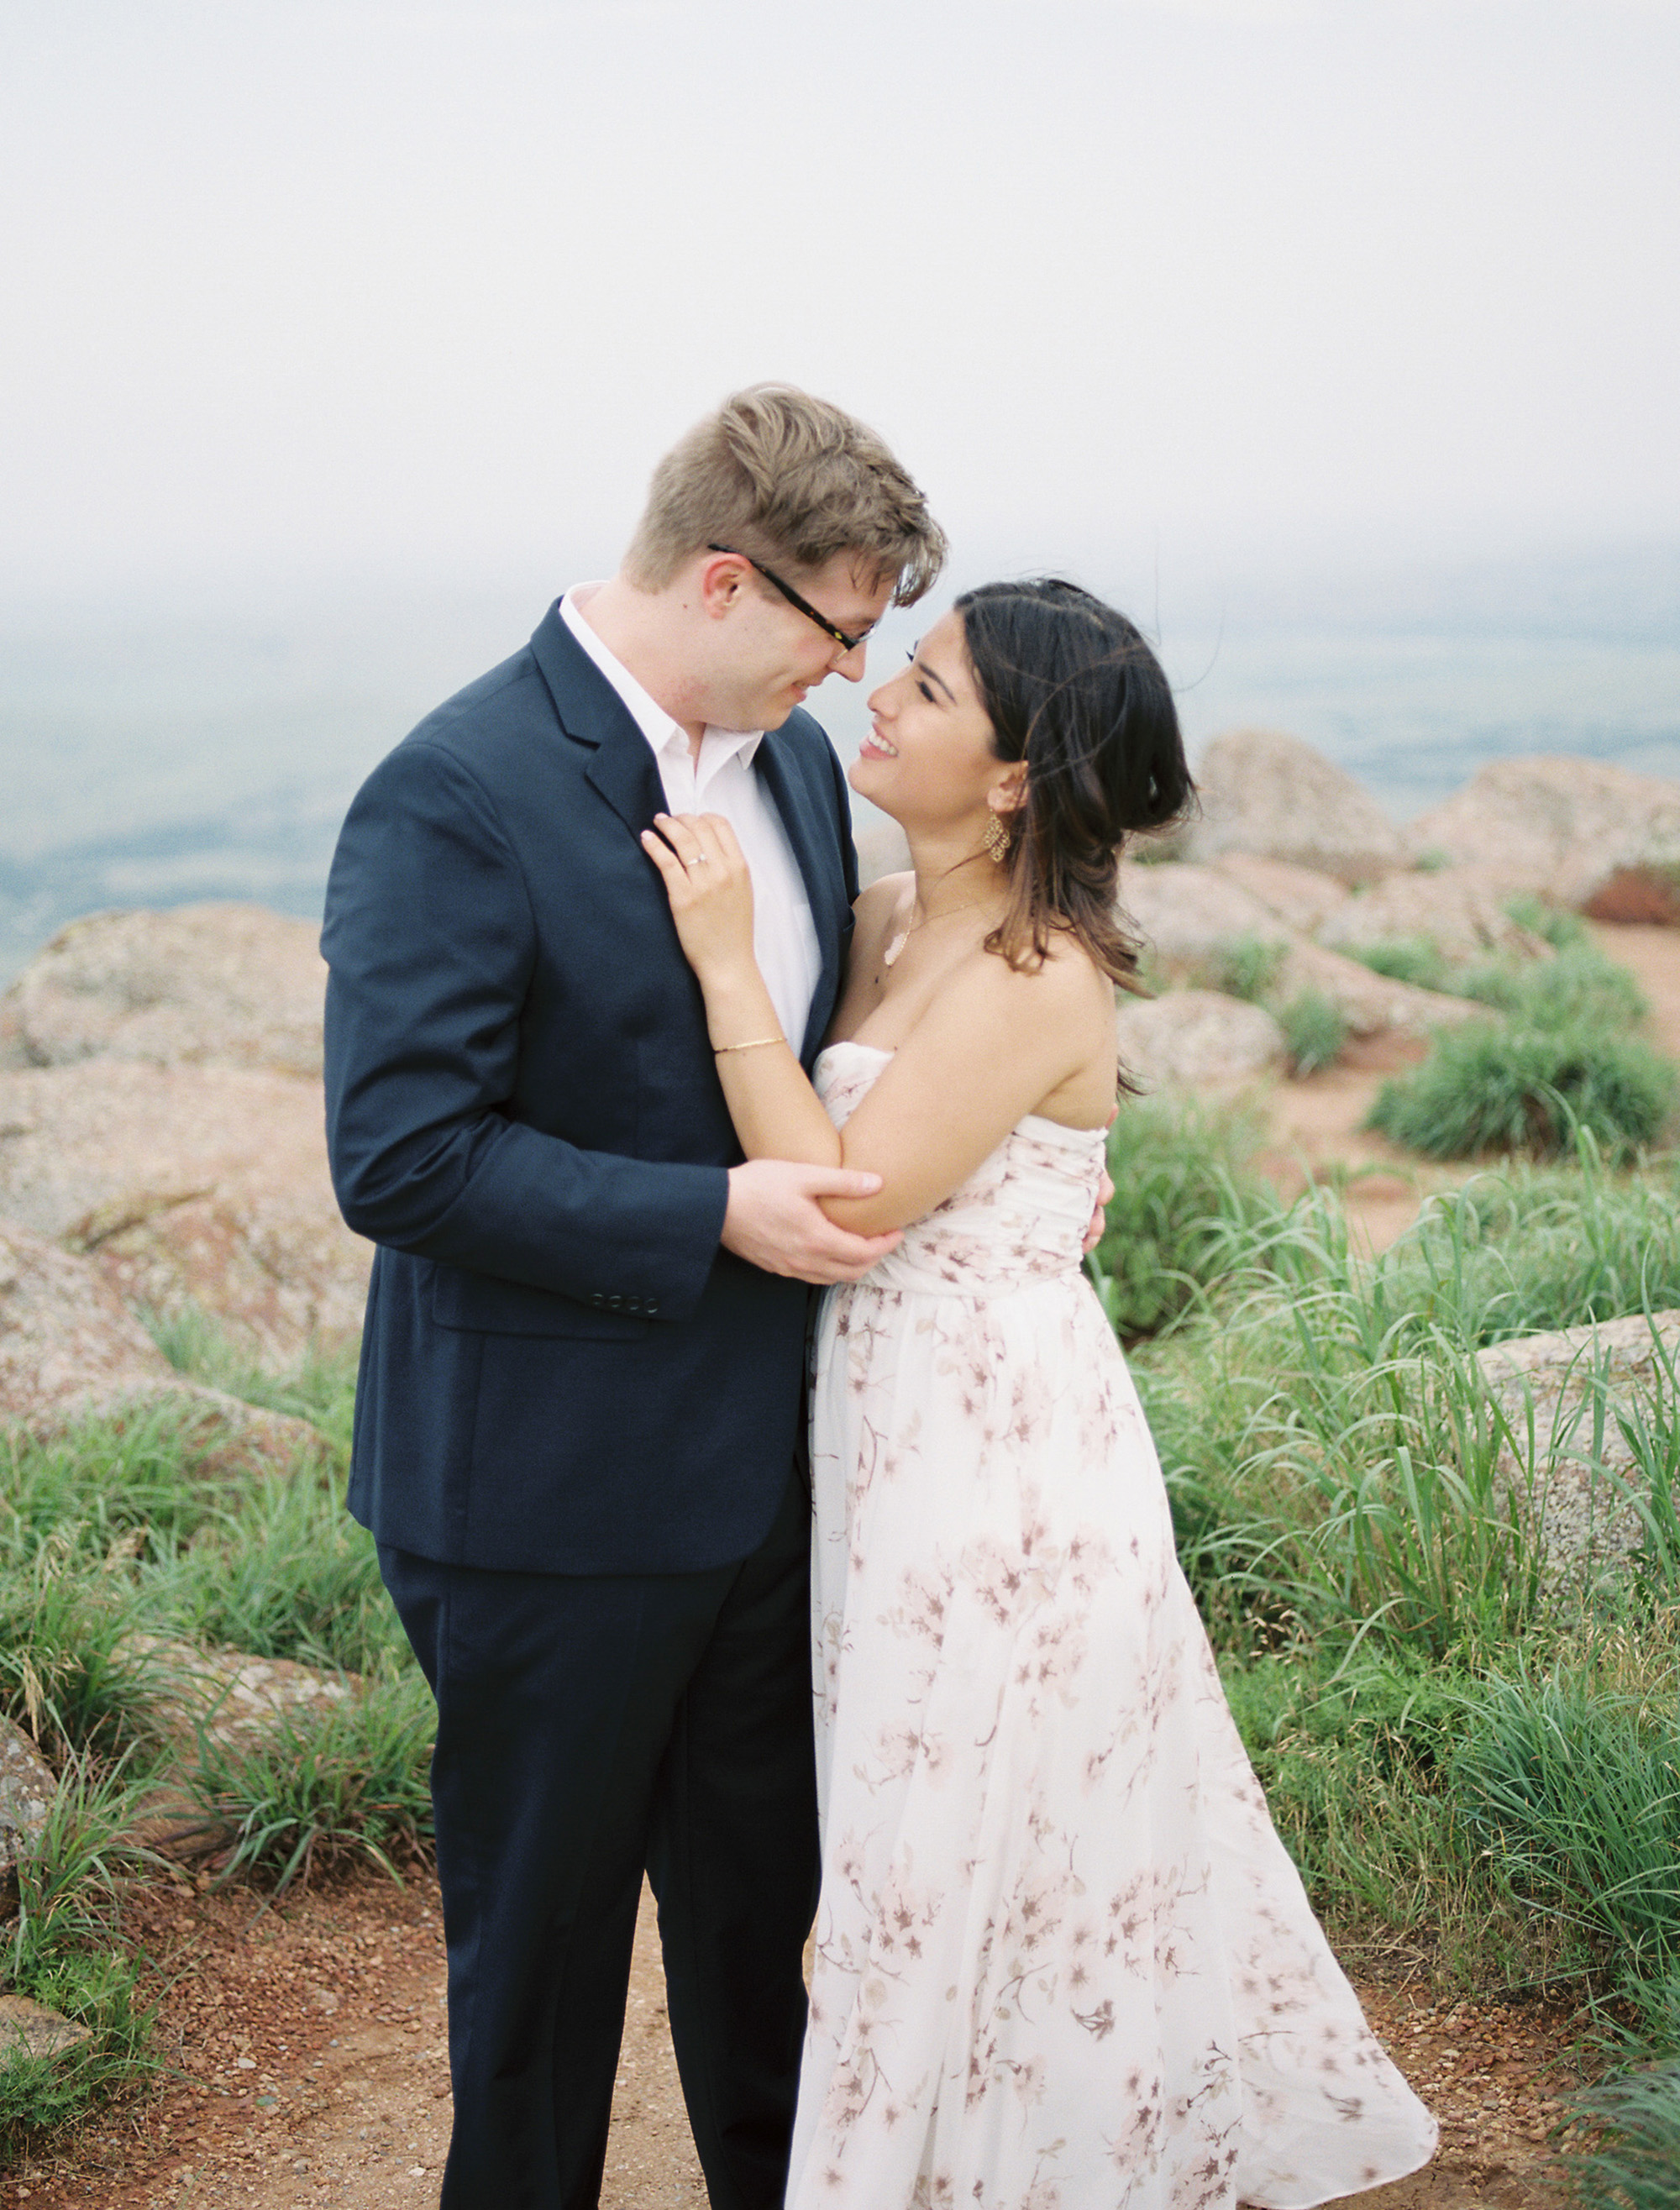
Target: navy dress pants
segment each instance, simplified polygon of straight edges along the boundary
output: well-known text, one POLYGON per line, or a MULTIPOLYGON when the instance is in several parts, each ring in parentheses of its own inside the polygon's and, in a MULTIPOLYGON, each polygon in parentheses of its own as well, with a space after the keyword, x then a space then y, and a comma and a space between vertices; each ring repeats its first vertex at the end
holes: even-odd
POLYGON ((447 1950, 454 2131, 441 2194, 443 2210, 591 2210, 598 2201, 643 1869, 657 1898, 672 2032, 689 2117, 714 2210, 777 2210, 782 2201, 806 2012, 801 1952, 814 1915, 818 1876, 808 1608, 809 1499, 796 1473, 768 1538, 746 1561, 692 1575, 569 1577, 458 1567, 381 1546, 383 1576, 439 1706, 432 1787, 447 1950))

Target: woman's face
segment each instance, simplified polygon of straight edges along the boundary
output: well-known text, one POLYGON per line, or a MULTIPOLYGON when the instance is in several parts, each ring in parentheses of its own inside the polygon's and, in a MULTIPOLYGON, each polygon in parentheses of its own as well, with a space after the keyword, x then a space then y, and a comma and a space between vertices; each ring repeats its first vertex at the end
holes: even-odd
POLYGON ((848 774, 852 788, 905 825, 929 829, 971 827, 976 842, 984 827, 988 794, 1018 788, 1024 770, 998 758, 992 749, 992 728, 970 667, 962 616, 954 610, 940 619, 920 643, 909 665, 868 698, 873 726, 848 774))

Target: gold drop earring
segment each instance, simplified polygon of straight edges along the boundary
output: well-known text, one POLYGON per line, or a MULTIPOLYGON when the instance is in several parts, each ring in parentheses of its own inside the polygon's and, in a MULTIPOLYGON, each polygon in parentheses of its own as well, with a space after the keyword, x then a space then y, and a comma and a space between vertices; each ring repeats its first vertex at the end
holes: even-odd
POLYGON ((984 848, 993 861, 1000 865, 1007 860, 1011 847, 1011 837, 1000 814, 988 809, 988 819, 983 836, 984 848))

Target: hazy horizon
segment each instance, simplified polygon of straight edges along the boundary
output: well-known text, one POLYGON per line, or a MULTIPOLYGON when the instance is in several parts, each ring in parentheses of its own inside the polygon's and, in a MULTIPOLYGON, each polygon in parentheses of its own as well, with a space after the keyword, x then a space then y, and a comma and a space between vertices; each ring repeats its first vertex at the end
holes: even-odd
MULTIPOLYGON (((1680 9, 1622 0, 861 0, 839 20, 740 0, 724 18, 666 0, 57 0, 0 22, 0 217, 9 284, 0 345, 0 970, 74 911, 228 894, 311 909, 341 807, 366 768, 437 700, 518 647, 558 589, 617 562, 658 454, 727 389, 781 377, 835 396, 890 438, 952 535, 952 568, 926 606, 887 625, 871 676, 965 583, 1053 568, 1115 597, 1160 644, 1194 747, 1231 722, 1281 722, 1347 763, 1399 814, 1512 750, 1570 749, 1680 775, 1680 9)), ((863 695, 831 682, 812 702, 844 752, 856 742, 863 695)))
POLYGON ((923 484, 966 566, 1110 565, 1119 588, 1212 592, 1275 563, 1472 560, 1542 548, 1673 538, 1679 510, 1680 141, 1670 112, 1680 69, 1680 9, 1620 0, 861 0, 838 24, 743 0, 722 21, 674 0, 63 0, 8 16, 0 79, 0 198, 8 236, 9 310, 0 353, 9 421, 0 585, 26 600, 379 577, 467 590, 617 556, 658 453, 727 389, 779 375, 832 395, 885 431, 923 484))

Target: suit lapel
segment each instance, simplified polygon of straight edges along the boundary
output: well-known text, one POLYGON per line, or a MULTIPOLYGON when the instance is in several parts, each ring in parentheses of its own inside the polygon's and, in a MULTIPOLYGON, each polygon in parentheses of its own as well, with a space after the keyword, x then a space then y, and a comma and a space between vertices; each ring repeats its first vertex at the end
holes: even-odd
POLYGON ((665 798, 656 762, 644 735, 619 701, 614 700, 625 724, 624 729, 613 731, 601 741, 585 770, 586 777, 634 834, 651 828, 655 814, 665 808, 665 798))
MULTIPOLYGON (((568 630, 555 606, 532 637, 531 648, 567 735, 591 750, 584 776, 633 835, 640 836, 664 806, 664 791, 652 750, 628 709, 568 630)), ((822 963, 801 1056, 807 1066, 825 1028, 837 994, 851 918, 837 821, 815 795, 783 731, 771 731, 759 740, 753 764, 781 818, 802 879, 815 927, 822 963)))
POLYGON ((836 824, 813 800, 804 778, 791 770, 781 731, 771 731, 762 738, 754 759, 754 768, 764 782, 783 823, 801 876, 815 927, 823 963, 801 1049, 801 1060, 807 1065, 825 1029, 838 991, 842 962, 851 927, 836 824))
POLYGON ((531 639, 531 648, 567 734, 593 750, 584 771, 587 779, 635 836, 652 825, 654 814, 664 808, 663 789, 652 748, 624 703, 571 634, 555 607, 551 610, 531 639))

